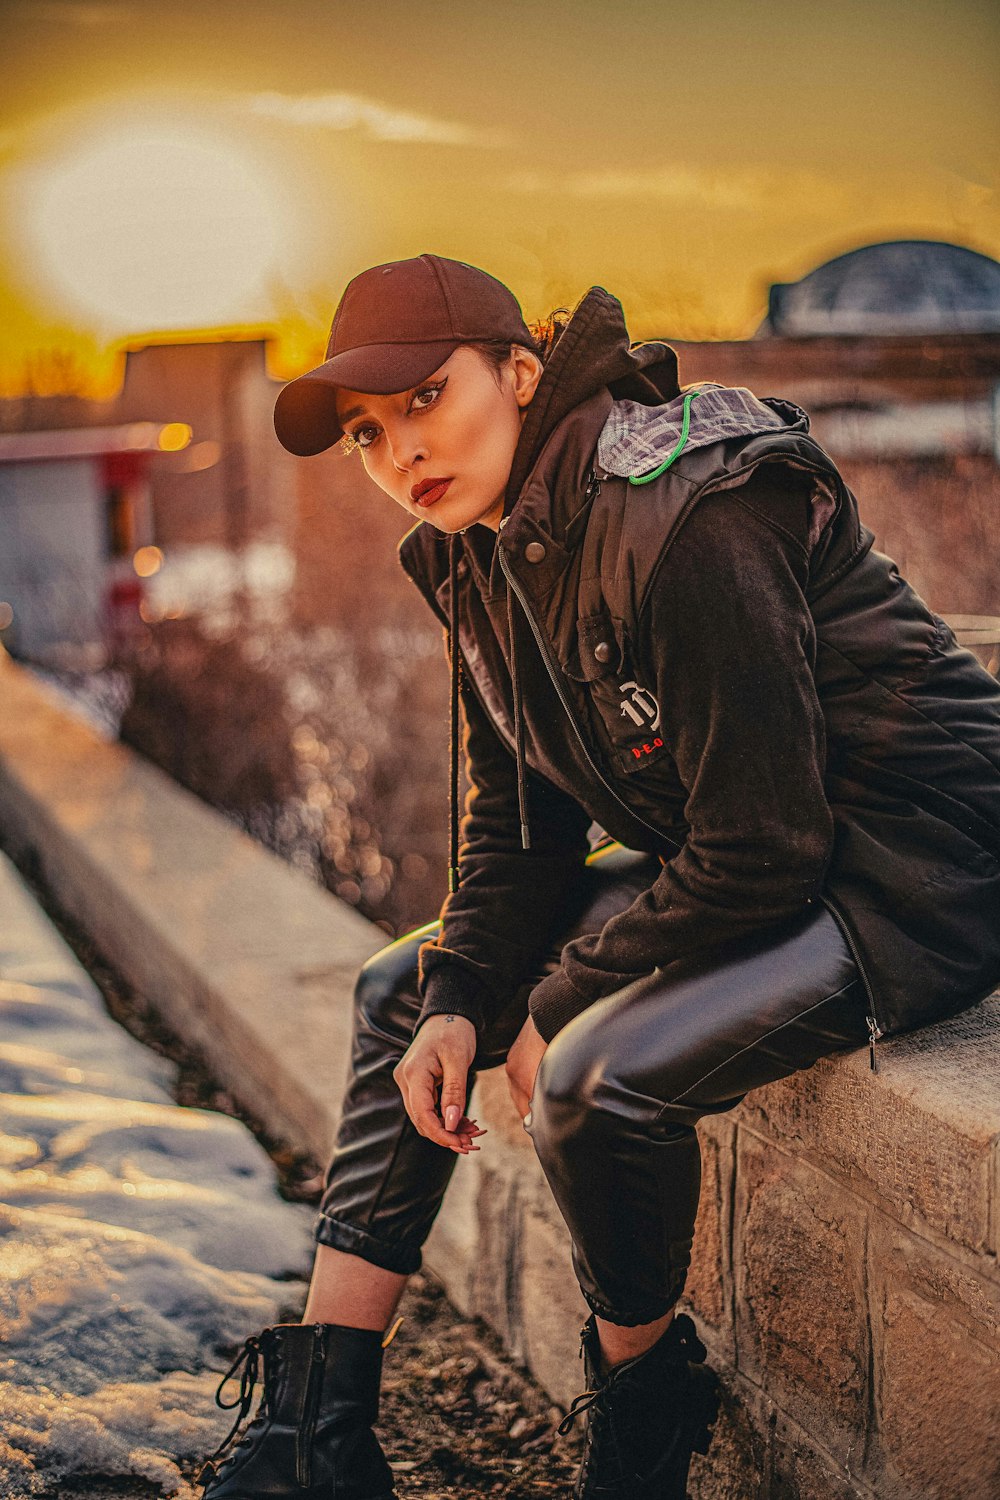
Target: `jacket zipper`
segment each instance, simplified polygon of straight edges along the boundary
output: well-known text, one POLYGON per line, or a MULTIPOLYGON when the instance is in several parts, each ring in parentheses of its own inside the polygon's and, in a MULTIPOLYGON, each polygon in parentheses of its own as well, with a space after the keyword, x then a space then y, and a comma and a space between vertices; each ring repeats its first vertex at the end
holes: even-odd
POLYGON ((309 1371, 303 1399, 302 1411, 296 1437, 296 1478, 300 1486, 307 1487, 311 1484, 311 1456, 325 1360, 323 1348, 323 1325, 315 1324, 313 1331, 313 1344, 309 1371))
POLYGON ((870 1063, 870 1071, 877 1073, 876 1040, 885 1034, 878 1022, 874 997, 874 989, 870 982, 852 935, 838 908, 828 896, 824 894, 819 898, 834 918, 842 935, 850 950, 863 981, 870 1001, 871 1011, 866 1016, 869 1034, 868 1039, 870 1063))
MULTIPOLYGON (((625 803, 597 767, 577 723, 573 709, 564 690, 558 670, 551 661, 544 637, 528 606, 524 595, 506 561, 500 537, 498 535, 498 550, 501 569, 514 592, 528 621, 551 680, 592 773, 621 809, 630 817, 654 834, 660 843, 668 845, 678 852, 681 847, 665 836, 663 832, 645 820, 625 803)), ((501 532, 508 518, 500 520, 498 531, 501 532)))

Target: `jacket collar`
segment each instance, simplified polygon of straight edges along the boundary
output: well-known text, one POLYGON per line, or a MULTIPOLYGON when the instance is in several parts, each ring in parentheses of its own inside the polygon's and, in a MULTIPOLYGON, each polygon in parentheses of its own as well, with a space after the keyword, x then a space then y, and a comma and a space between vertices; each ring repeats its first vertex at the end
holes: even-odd
POLYGON ((596 393, 608 391, 613 399, 630 399, 646 405, 656 405, 679 395, 677 354, 670 345, 657 341, 631 347, 621 304, 603 288, 594 286, 580 300, 553 348, 527 413, 515 452, 505 498, 505 514, 513 509, 528 477, 552 433, 570 412, 596 393))

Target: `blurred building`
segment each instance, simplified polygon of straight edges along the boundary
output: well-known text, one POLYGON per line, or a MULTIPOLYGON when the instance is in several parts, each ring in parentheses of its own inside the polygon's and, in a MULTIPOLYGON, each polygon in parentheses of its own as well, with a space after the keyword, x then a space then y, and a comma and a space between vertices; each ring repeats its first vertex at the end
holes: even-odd
POLYGON ((124 351, 121 388, 114 397, 102 402, 77 396, 28 396, 0 401, 0 433, 117 425, 159 420, 163 411, 192 429, 192 440, 181 460, 152 464, 150 471, 152 522, 159 545, 206 543, 239 548, 254 539, 282 539, 287 535, 289 470, 281 464, 282 450, 274 437, 270 419, 274 396, 280 385, 267 374, 265 338, 171 338, 156 342, 130 344, 124 351))
POLYGON ((5 646, 35 661, 98 666, 107 648, 126 644, 142 626, 143 575, 156 570, 158 551, 154 548, 150 483, 150 459, 169 453, 177 457, 187 446, 191 432, 184 424, 143 422, 117 426, 0 435, 0 610, 5 646))
MULTIPOLYGON (((85 445, 100 435, 162 427, 164 414, 189 434, 181 452, 151 448, 142 463, 142 504, 128 527, 121 524, 105 544, 118 596, 134 595, 139 574, 119 547, 158 547, 163 566, 146 587, 148 611, 179 613, 243 592, 285 592, 291 575, 296 516, 294 463, 274 438, 270 414, 279 384, 266 371, 264 338, 173 338, 156 343, 133 344, 124 351, 121 389, 112 399, 92 400, 74 395, 36 396, 0 400, 0 446, 32 437, 41 454, 48 443, 85 445)), ((118 479, 124 459, 117 466, 72 473, 36 458, 30 487, 19 481, 21 515, 35 518, 22 532, 52 537, 49 520, 59 513, 64 528, 66 594, 78 600, 72 615, 79 628, 89 618, 88 637, 94 645, 94 622, 113 622, 117 614, 94 583, 100 570, 82 568, 80 555, 93 555, 99 528, 90 510, 105 505, 103 527, 117 502, 122 515, 130 503, 118 479), (79 499, 89 483, 93 504, 79 499)), ((37 623, 13 620, 0 638, 26 655, 40 639, 37 623)), ((53 632, 68 629, 65 612, 55 611, 55 592, 48 590, 53 632)), ((57 565, 58 548, 52 548, 35 568, 48 577, 57 565)))
POLYGON ((798 337, 816 335, 932 335, 1000 333, 1000 262, 965 247, 939 241, 901 240, 862 246, 824 263, 796 283, 776 283, 769 288, 769 313, 754 336, 798 337))
POLYGON ((795 283, 777 284, 770 289, 768 315, 750 340, 703 343, 670 340, 678 350, 682 384, 711 379, 794 400, 810 414, 812 435, 831 453, 859 501, 862 517, 876 534, 876 541, 935 609, 943 613, 1000 616, 1000 571, 996 563, 997 517, 1000 512, 1000 263, 966 248, 934 241, 906 240, 864 246, 826 262, 795 283))

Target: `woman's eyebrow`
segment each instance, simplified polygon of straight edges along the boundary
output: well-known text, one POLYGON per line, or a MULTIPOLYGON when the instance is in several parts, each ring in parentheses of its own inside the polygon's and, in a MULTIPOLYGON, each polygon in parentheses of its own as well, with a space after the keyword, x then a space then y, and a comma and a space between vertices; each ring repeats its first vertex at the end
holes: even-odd
POLYGON ((338 419, 342 425, 355 417, 363 414, 365 410, 364 406, 356 406, 350 408, 345 412, 338 414, 338 419))

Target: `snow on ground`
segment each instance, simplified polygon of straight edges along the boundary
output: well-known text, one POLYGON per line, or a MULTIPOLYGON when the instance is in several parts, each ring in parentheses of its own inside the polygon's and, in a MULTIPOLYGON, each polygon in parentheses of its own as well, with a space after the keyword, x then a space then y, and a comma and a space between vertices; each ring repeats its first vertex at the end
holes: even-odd
POLYGON ((307 1272, 311 1256, 310 1211, 279 1200, 271 1161, 242 1125, 224 1116, 175 1106, 168 1091, 174 1069, 121 1030, 107 1015, 100 995, 6 861, 0 858, 0 1434, 0 1500, 27 1500, 76 1475, 137 1476, 158 1483, 165 1495, 190 1496, 177 1461, 209 1456, 231 1424, 212 1402, 220 1372, 243 1337, 294 1312, 299 1288, 286 1282, 307 1272))

